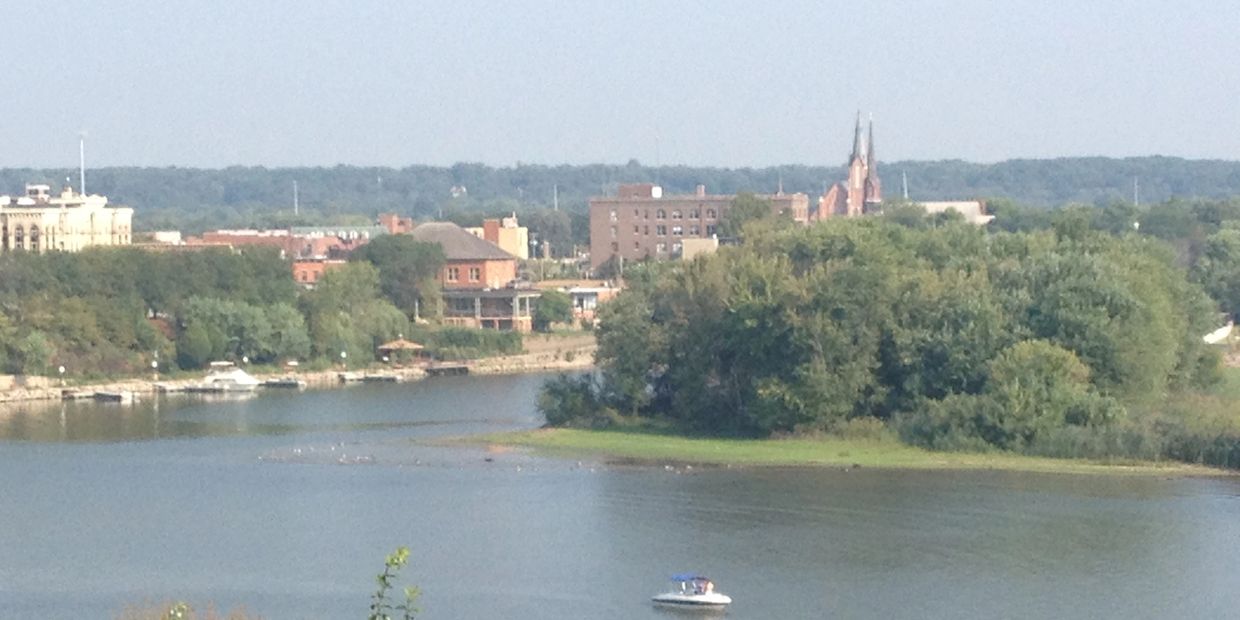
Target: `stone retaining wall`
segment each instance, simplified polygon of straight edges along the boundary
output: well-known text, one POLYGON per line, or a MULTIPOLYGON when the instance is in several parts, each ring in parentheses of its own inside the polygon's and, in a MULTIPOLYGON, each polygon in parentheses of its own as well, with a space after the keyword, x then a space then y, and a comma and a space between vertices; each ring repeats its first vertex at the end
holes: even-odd
MULTIPOLYGON (((129 379, 96 384, 61 387, 54 377, 0 375, 0 402, 35 400, 60 400, 66 390, 82 392, 129 392, 147 394, 159 392, 163 386, 175 391, 200 382, 201 378, 162 381, 138 379, 129 379)), ((594 345, 569 349, 480 359, 463 362, 468 366, 470 374, 503 374, 563 370, 583 370, 593 366, 594 345)), ((260 380, 264 380, 293 375, 315 387, 330 387, 341 384, 340 371, 335 370, 254 375, 260 380)), ((398 368, 384 366, 354 371, 359 373, 394 374, 407 381, 423 378, 426 373, 420 366, 398 368)))

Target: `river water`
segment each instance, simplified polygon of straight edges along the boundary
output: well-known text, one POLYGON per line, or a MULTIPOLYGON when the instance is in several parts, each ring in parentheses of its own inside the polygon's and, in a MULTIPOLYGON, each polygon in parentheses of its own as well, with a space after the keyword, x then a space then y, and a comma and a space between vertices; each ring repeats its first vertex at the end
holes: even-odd
POLYGON ((731 469, 636 467, 537 458, 517 453, 416 445, 412 440, 538 426, 534 402, 541 375, 433 379, 418 383, 264 395, 246 400, 150 399, 133 406, 86 403, 18 406, 0 412, 0 618, 107 618, 144 601, 177 599, 229 609, 239 605, 266 618, 363 618, 385 553, 405 544, 413 555, 400 580, 423 588, 421 619, 488 619, 677 618, 647 602, 671 572, 701 571, 735 599, 728 618, 1240 618, 1240 480, 998 473, 731 469))

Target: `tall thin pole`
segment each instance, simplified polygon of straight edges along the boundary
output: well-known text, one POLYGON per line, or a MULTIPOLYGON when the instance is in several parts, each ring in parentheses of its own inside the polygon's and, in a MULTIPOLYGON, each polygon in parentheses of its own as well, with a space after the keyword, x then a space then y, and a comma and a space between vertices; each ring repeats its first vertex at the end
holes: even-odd
POLYGON ((907 202, 909 199, 909 194, 908 189, 907 176, 906 172, 902 171, 902 179, 903 199, 907 202))
POLYGON ((80 156, 80 186, 79 190, 82 196, 86 196, 85 169, 85 160, 84 151, 85 131, 80 134, 79 154, 80 156))
POLYGON ((553 184, 553 209, 558 212, 558 184, 553 184))
POLYGON ((1139 198, 1139 178, 1134 177, 1133 184, 1133 201, 1134 207, 1140 207, 1139 198))
POLYGON ((295 216, 299 215, 299 204, 298 183, 295 179, 293 182, 293 200, 294 212, 295 216))

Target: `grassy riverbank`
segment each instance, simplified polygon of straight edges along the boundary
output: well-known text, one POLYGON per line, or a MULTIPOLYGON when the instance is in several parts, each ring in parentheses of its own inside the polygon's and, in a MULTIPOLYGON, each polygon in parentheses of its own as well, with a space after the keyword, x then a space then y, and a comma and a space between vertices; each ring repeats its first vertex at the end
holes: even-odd
POLYGON ((465 439, 500 446, 525 448, 544 455, 574 458, 597 458, 608 461, 647 464, 687 463, 715 466, 869 468, 930 470, 998 470, 1032 472, 1215 476, 1235 475, 1223 470, 1174 462, 1095 461, 1031 457, 1002 452, 974 453, 936 452, 906 445, 894 439, 807 438, 757 439, 691 438, 644 431, 603 431, 568 429, 540 429, 532 431, 494 434, 465 439))

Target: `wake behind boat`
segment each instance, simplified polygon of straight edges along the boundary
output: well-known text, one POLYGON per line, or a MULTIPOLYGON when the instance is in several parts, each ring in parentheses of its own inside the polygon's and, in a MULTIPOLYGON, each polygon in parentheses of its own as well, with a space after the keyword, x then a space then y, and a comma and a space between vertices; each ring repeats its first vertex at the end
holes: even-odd
POLYGON ((731 597, 715 591, 713 582, 709 578, 692 573, 676 574, 671 577, 672 588, 667 592, 655 595, 652 599, 653 603, 660 606, 686 609, 717 610, 723 609, 732 602, 731 597))

